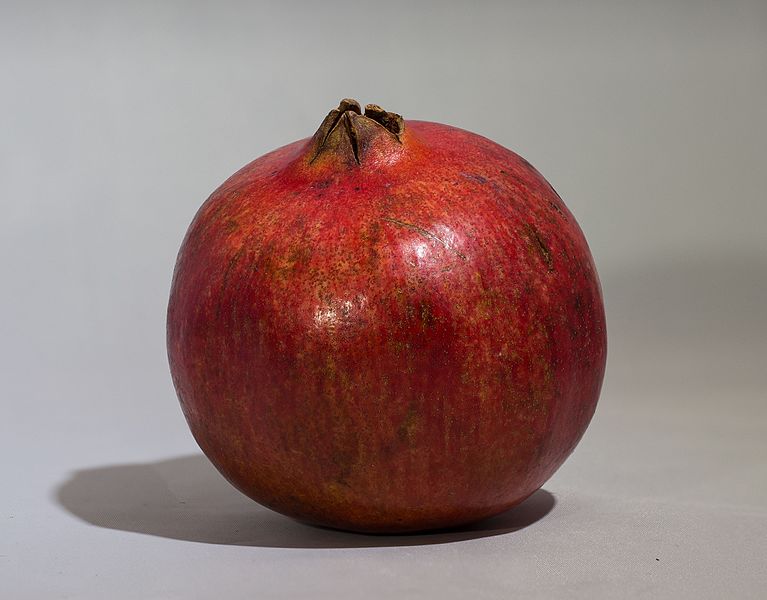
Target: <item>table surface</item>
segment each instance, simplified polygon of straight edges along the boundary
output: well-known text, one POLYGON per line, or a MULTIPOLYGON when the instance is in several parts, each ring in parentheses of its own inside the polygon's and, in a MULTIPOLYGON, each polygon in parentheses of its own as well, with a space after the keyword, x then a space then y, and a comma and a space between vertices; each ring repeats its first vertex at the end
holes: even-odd
MULTIPOLYGON (((715 383, 704 375, 714 364, 705 364, 678 388, 663 379, 664 357, 657 358, 656 370, 641 361, 630 361, 632 374, 611 369, 596 418, 577 451, 544 488, 519 507, 493 519, 459 531, 411 536, 365 536, 303 526, 253 503, 229 486, 197 450, 187 433, 169 387, 156 397, 159 426, 151 412, 132 413, 130 395, 91 379, 78 382, 81 392, 124 405, 122 414, 111 416, 105 408, 72 415, 53 381, 14 415, 15 428, 2 434, 19 444, 20 453, 3 455, 4 486, 0 530, 0 569, 5 598, 175 598, 220 597, 299 598, 504 597, 511 591, 531 597, 759 598, 767 582, 767 480, 763 374, 749 381, 715 383), (61 404, 54 410, 41 410, 35 403, 56 397, 61 404), (34 423, 51 419, 45 430, 36 437, 34 423), (23 432, 26 443, 13 436, 23 432)), ((745 354, 728 359, 756 368, 754 357, 745 354)))
MULTIPOLYGON (((712 347, 707 358, 699 348, 678 349, 697 368, 685 374, 684 385, 675 386, 664 377, 667 357, 626 361, 625 374, 618 364, 609 373, 599 410, 584 440, 569 461, 542 489, 522 505, 498 517, 458 531, 414 536, 365 536, 303 526, 255 504, 230 487, 193 445, 169 385, 155 399, 157 411, 133 412, 130 393, 104 382, 116 373, 77 382, 78 393, 95 395, 92 411, 74 413, 65 406, 72 399, 58 394, 56 381, 44 382, 37 394, 25 389, 27 401, 2 428, 19 452, 3 454, 4 485, 0 529, 0 587, 8 598, 159 598, 220 597, 299 598, 504 597, 510 590, 531 597, 758 598, 767 584, 767 498, 764 375, 737 382, 720 380, 710 373, 720 358, 712 347), (123 405, 118 415, 97 403, 110 401, 123 405), (38 436, 35 424, 48 421, 38 436)), ((757 371, 753 352, 726 358, 757 371)), ((616 341, 615 361, 627 350, 616 341)))
POLYGON ((393 1, 397 27, 359 27, 380 14, 368 3, 223 3, 19 3, 0 10, 0 241, 0 597, 9 599, 370 598, 763 598, 767 584, 767 207, 767 105, 767 6, 764 2, 611 4, 408 2, 393 1), (257 505, 230 487, 199 452, 184 422, 168 373, 164 342, 165 309, 173 262, 185 229, 205 195, 245 161, 311 132, 340 96, 357 93, 396 111, 481 132, 521 152, 552 180, 588 235, 602 279, 608 313, 609 351, 606 381, 595 418, 577 450, 539 493, 506 514, 458 531, 402 536, 365 536, 303 526, 257 505), (493 100, 488 110, 477 110, 479 98, 493 100), (327 66, 341 55, 345 68, 327 66))

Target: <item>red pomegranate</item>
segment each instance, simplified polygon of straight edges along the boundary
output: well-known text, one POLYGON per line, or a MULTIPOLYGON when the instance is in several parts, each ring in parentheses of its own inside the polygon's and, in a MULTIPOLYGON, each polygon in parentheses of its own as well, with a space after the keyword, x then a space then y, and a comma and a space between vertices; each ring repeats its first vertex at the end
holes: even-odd
POLYGON ((168 350, 173 379, 186 419, 201 449, 232 484, 260 503, 305 522, 364 532, 398 532, 453 526, 496 514, 524 500, 545 482, 573 450, 594 414, 606 360, 605 318, 597 274, 584 235, 556 192, 525 159, 481 136, 434 122, 408 121, 377 106, 345 100, 325 118, 314 137, 289 144, 250 163, 221 185, 201 207, 186 235, 177 260, 168 309, 168 350))

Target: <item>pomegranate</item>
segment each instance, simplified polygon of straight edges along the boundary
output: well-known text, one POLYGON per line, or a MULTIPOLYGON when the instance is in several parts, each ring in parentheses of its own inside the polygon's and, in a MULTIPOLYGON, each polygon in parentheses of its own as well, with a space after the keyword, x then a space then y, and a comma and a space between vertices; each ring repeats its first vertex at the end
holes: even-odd
POLYGON ((344 99, 325 119, 313 137, 279 148, 242 168, 213 193, 194 218, 179 252, 170 295, 167 336, 171 372, 185 417, 201 449, 232 484, 261 504, 305 522, 364 532, 401 532, 453 526, 496 514, 524 500, 545 482, 572 451, 591 420, 601 387, 606 357, 605 317, 597 274, 584 235, 556 192, 522 157, 479 135, 437 123, 406 120, 377 106, 344 99))

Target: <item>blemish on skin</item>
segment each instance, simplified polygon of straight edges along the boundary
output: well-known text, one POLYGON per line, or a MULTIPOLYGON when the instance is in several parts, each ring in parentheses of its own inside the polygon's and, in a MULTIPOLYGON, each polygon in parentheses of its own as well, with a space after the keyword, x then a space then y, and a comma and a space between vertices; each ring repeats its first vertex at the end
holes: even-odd
POLYGON ((412 441, 418 426, 419 417, 418 412, 415 406, 411 404, 408 409, 407 413, 397 430, 397 437, 402 441, 412 441))
POLYGON ((431 306, 427 303, 421 303, 421 321, 423 325, 424 329, 429 329, 435 324, 436 318, 433 313, 431 306))
POLYGON ((548 186, 557 198, 559 202, 553 201, 549 201, 549 205, 558 213, 561 215, 566 222, 570 222, 566 214, 563 209, 564 203, 561 197, 555 189, 549 184, 548 186))
POLYGON ((551 208, 555 210, 559 214, 564 216, 564 213, 562 209, 557 203, 553 201, 549 201, 549 204, 551 208))
POLYGON ((437 321, 437 317, 433 313, 431 305, 426 302, 420 302, 416 305, 408 304, 405 308, 405 316, 410 321, 418 321, 424 330, 432 328, 437 321))
POLYGON ((581 294, 577 292, 573 299, 573 308, 578 314, 582 314, 584 309, 583 302, 583 298, 581 294))
POLYGON ((216 306, 216 318, 217 320, 221 318, 222 304, 225 292, 228 286, 230 277, 234 268, 247 249, 246 244, 243 244, 231 257, 224 271, 221 281, 219 293, 219 300, 216 306))
POLYGON ((524 228, 535 249, 546 265, 549 272, 553 272, 553 263, 551 251, 535 226, 531 224, 525 224, 524 228))
POLYGON ((463 177, 470 180, 475 181, 481 184, 485 184, 487 183, 487 179, 481 175, 461 172, 463 173, 460 173, 463 177))
POLYGON ((290 254, 287 261, 287 267, 292 267, 298 264, 304 264, 308 262, 312 255, 314 249, 309 245, 296 247, 290 254))
POLYGON ((463 260, 467 260, 466 255, 452 247, 442 239, 429 231, 419 226, 392 218, 388 217, 384 217, 383 220, 402 227, 415 231, 424 237, 435 241, 442 245, 447 250, 455 254, 463 260))

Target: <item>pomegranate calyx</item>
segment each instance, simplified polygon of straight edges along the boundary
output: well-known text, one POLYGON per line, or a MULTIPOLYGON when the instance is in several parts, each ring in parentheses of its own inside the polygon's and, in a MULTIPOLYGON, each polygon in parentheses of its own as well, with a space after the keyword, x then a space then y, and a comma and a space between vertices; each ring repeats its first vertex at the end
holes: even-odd
POLYGON ((309 164, 313 163, 319 156, 327 152, 331 152, 348 158, 358 165, 362 164, 364 150, 372 145, 373 140, 381 135, 386 135, 401 143, 401 136, 404 131, 404 119, 398 114, 386 111, 376 104, 367 104, 363 113, 360 105, 355 99, 342 99, 337 108, 330 111, 312 138, 309 164))

